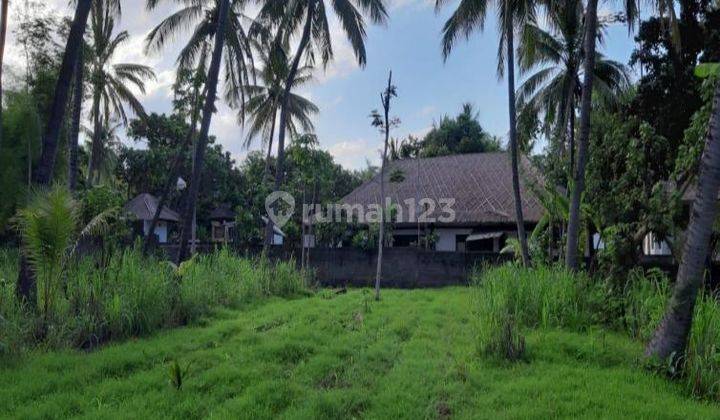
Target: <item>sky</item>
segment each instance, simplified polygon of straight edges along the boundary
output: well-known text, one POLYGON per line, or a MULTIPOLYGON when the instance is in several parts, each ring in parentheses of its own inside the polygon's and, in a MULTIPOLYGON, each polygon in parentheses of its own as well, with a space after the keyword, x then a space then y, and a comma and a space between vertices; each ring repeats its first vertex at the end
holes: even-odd
MULTIPOLYGON (((388 73, 391 69, 399 96, 393 101, 391 114, 402 121, 392 133, 392 137, 403 138, 410 134, 422 137, 444 115, 456 116, 464 102, 472 103, 479 114, 479 121, 487 132, 506 139, 508 130, 507 81, 497 79, 496 60, 498 37, 494 14, 488 16, 484 31, 474 33, 469 40, 458 42, 446 62, 442 57, 440 43, 442 26, 458 2, 451 1, 437 14, 430 0, 388 0, 389 21, 385 26, 367 26, 367 66, 360 68, 337 22, 331 15, 330 22, 335 55, 333 62, 325 69, 317 69, 315 82, 303 87, 299 93, 311 100, 321 109, 314 122, 321 148, 329 151, 338 163, 349 169, 363 169, 368 162, 379 163, 383 138, 371 124, 370 111, 381 107, 380 94, 387 82, 388 73)), ((150 12, 145 9, 145 0, 123 0, 122 18, 115 28, 128 31, 130 40, 118 48, 115 61, 147 64, 155 69, 157 80, 148 83, 146 93, 138 96, 148 112, 171 113, 172 87, 175 75, 175 61, 179 49, 190 35, 189 31, 180 35, 161 53, 144 54, 144 40, 148 32, 177 7, 169 0, 162 2, 160 7, 150 12)), ((242 145, 245 137, 235 112, 221 103, 212 121, 211 132, 239 164, 248 152, 242 145)), ((634 45, 632 37, 623 25, 615 25, 608 28, 605 44, 599 48, 608 58, 627 63, 634 45)), ((22 50, 15 40, 13 32, 22 15, 23 0, 12 2, 6 50, 6 61, 12 72, 21 73, 23 64, 22 50)), ((45 12, 60 16, 73 14, 67 0, 46 0, 45 12)), ((254 16, 256 8, 250 8, 246 14, 254 16)), ((249 150, 256 150, 261 146, 257 143, 249 150)), ((542 143, 536 146, 537 152, 543 148, 542 143)))

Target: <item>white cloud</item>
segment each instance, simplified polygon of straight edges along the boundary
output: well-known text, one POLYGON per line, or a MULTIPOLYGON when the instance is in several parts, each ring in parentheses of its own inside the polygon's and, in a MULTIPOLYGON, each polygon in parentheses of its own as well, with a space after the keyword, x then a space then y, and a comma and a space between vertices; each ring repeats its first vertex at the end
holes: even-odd
POLYGON ((361 169, 365 167, 368 160, 374 164, 380 163, 380 151, 376 150, 376 146, 364 139, 355 140, 341 141, 330 146, 327 150, 334 158, 336 162, 349 169, 361 169))
POLYGON ((419 116, 426 117, 431 115, 437 112, 437 108, 435 106, 431 105, 427 105, 422 108, 419 112, 419 116))
POLYGON ((434 0, 390 0, 389 5, 389 10, 396 10, 406 8, 412 8, 416 10, 421 9, 432 8, 435 4, 434 0))

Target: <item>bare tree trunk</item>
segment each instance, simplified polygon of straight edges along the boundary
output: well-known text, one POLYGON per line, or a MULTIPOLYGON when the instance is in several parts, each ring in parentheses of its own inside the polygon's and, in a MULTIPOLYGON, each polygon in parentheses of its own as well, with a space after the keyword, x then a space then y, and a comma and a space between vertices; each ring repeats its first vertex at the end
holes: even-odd
POLYGON ((664 361, 670 358, 677 360, 683 356, 691 329, 696 299, 702 284, 703 273, 706 259, 710 250, 709 245, 714 223, 717 213, 717 199, 720 188, 720 83, 716 83, 709 130, 702 156, 696 196, 692 209, 688 230, 684 245, 681 262, 673 292, 668 305, 666 313, 645 351, 646 356, 656 358, 664 361))
POLYGON ((569 144, 569 168, 567 188, 569 194, 570 186, 570 179, 574 178, 575 158, 575 119, 574 100, 570 98, 569 113, 569 126, 568 130, 569 144))
POLYGON ((188 241, 191 234, 193 222, 193 215, 195 211, 206 146, 208 141, 208 134, 213 113, 215 109, 215 105, 220 68, 225 37, 226 24, 229 6, 229 0, 221 0, 218 9, 218 17, 212 56, 207 79, 207 93, 203 110, 203 114, 199 136, 194 153, 195 159, 188 197, 182 220, 183 226, 181 231, 179 248, 177 258, 178 264, 186 259, 188 255, 188 241))
POLYGON ((191 123, 188 132, 175 156, 171 169, 158 201, 158 205, 154 214, 144 242, 143 250, 146 254, 151 244, 161 212, 179 176, 185 154, 189 146, 193 144, 193 140, 195 136, 197 121, 199 117, 200 107, 200 101, 199 88, 196 86, 194 94, 194 104, 191 119, 191 123))
POLYGON ((577 167, 575 172, 570 207, 567 234, 566 265, 568 269, 575 271, 578 267, 577 257, 578 251, 578 241, 580 226, 580 204, 585 182, 585 168, 587 159, 589 144, 592 97, 595 61, 597 22, 597 10, 598 0, 588 0, 586 14, 586 29, 584 43, 585 54, 584 65, 584 80, 581 99, 580 132, 577 160, 577 167))
POLYGON ((7 28, 7 18, 8 12, 9 0, 2 0, 0 23, 0 148, 1 150, 3 140, 2 135, 2 103, 3 87, 2 82, 4 58, 4 53, 6 40, 7 28))
POLYGON ((376 271, 375 292, 375 299, 380 301, 380 286, 382 275, 382 267, 384 242, 385 204, 385 169, 387 158, 387 152, 389 140, 390 126, 389 116, 390 104, 390 94, 392 87, 392 70, 389 75, 387 89, 383 98, 384 117, 385 129, 385 135, 382 159, 380 171, 380 219, 379 228, 378 251, 376 271))
POLYGON ((100 156, 102 152, 102 124, 100 118, 101 87, 98 83, 94 85, 94 86, 92 115, 93 119, 93 129, 91 145, 91 151, 88 164, 87 182, 89 186, 94 185, 95 174, 98 170, 99 166, 100 156))
POLYGON ((75 66, 74 95, 74 101, 72 123, 68 149, 69 153, 68 160, 68 187, 71 192, 76 191, 77 187, 78 163, 78 150, 80 123, 82 111, 84 72, 84 67, 83 48, 81 46, 75 66))
POLYGON ((515 90, 514 61, 514 29, 512 23, 506 25, 508 78, 509 120, 510 123, 509 136, 512 177, 517 233, 521 248, 523 266, 530 267, 530 260, 526 233, 522 208, 522 201, 520 188, 517 135, 516 128, 515 90))
POLYGON ((302 197, 302 204, 301 227, 301 269, 305 269, 305 238, 306 232, 305 213, 306 195, 305 186, 303 186, 302 197))
MULTIPOLYGON (((306 20, 298 49, 293 59, 291 67, 286 79, 284 89, 281 105, 279 126, 277 158, 275 180, 275 190, 279 191, 282 185, 285 155, 284 151, 288 113, 287 109, 289 101, 290 95, 300 62, 301 57, 303 56, 311 35, 312 21, 315 11, 315 0, 310 0, 308 6, 306 20)), ((266 252, 273 238, 273 223, 268 216, 268 222, 266 226, 266 235, 264 247, 264 252, 266 252)))
MULTIPOLYGON (((42 151, 38 168, 35 172, 34 177, 35 182, 40 185, 48 185, 52 179, 57 152, 59 134, 66 110, 67 101, 75 66, 84 34, 91 5, 91 0, 78 0, 73 21, 68 38, 52 102, 49 119, 44 133, 42 151)), ((34 305, 35 276, 24 253, 21 252, 18 277, 16 290, 21 300, 34 305)))

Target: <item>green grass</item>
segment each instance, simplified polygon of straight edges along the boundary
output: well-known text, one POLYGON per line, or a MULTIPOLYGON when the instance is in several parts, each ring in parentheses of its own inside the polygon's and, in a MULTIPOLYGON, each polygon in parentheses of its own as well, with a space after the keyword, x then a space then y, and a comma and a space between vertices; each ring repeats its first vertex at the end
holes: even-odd
POLYGON ((145 339, 110 345, 90 354, 77 351, 34 353, 0 369, 0 416, 19 418, 61 417, 108 418, 204 417, 227 418, 467 418, 588 417, 697 418, 718 416, 719 406, 688 399, 680 386, 639 368, 640 345, 624 336, 596 330, 578 333, 549 329, 527 331, 527 362, 501 363, 478 356, 476 303, 471 288, 451 288, 439 290, 384 291, 382 302, 369 301, 367 294, 355 289, 342 296, 323 291, 313 297, 291 300, 271 298, 263 304, 251 304, 238 311, 223 310, 198 326, 165 331, 145 339), (171 384, 171 369, 176 363, 185 370, 180 391, 171 384))

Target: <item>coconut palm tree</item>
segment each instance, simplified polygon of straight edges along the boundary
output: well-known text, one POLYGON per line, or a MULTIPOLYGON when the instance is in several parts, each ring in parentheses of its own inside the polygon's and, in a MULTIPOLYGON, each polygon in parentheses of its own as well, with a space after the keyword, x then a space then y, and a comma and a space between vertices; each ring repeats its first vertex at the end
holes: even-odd
MULTIPOLYGON (((8 12, 9 0, 3 0, 0 9, 1 16, 0 17, 0 127, 2 127, 2 91, 3 93, 2 84, 2 73, 4 58, 4 54, 7 30, 7 16, 8 12)), ((2 145, 2 131, 0 128, 0 150, 2 145)))
MULTIPOLYGON (((546 136, 564 138, 569 156, 569 170, 571 175, 574 167, 576 106, 581 98, 581 81, 582 73, 580 65, 583 56, 582 41, 584 35, 582 2, 578 0, 566 0, 552 5, 546 16, 551 23, 551 30, 545 30, 535 21, 528 22, 523 29, 518 48, 518 62, 520 70, 525 73, 535 70, 518 89, 517 96, 518 109, 521 114, 526 113, 539 114, 543 116, 543 125, 546 136)), ((606 59, 602 54, 596 52, 595 71, 595 98, 605 105, 615 105, 619 96, 629 85, 629 78, 625 66, 618 62, 606 59)), ((598 30, 598 42, 603 43, 603 32, 598 30)))
MULTIPOLYGON (((199 134, 195 147, 192 174, 184 212, 177 261, 181 262, 187 257, 188 243, 192 229, 192 224, 199 188, 200 177, 203 166, 210 124, 215 107, 220 67, 225 56, 226 99, 230 105, 244 104, 244 90, 240 86, 247 84, 248 76, 252 71, 252 54, 243 25, 247 18, 241 13, 245 5, 245 1, 213 0, 187 2, 178 0, 184 7, 163 21, 148 35, 146 49, 162 49, 170 38, 194 23, 195 31, 181 52, 178 61, 179 69, 194 68, 206 45, 211 42, 212 52, 205 87, 205 95, 199 134)), ((150 10, 156 7, 160 0, 148 0, 147 5, 150 10)))
POLYGON ((146 114, 142 105, 131 90, 132 85, 144 94, 145 90, 145 79, 155 79, 155 73, 150 67, 139 64, 124 63, 120 64, 113 63, 113 59, 118 47, 129 40, 129 35, 125 30, 113 36, 115 25, 114 11, 112 5, 112 0, 95 0, 92 7, 91 16, 92 45, 89 49, 90 73, 92 88, 92 101, 91 116, 93 124, 92 146, 88 168, 88 182, 98 182, 98 169, 101 165, 103 147, 101 135, 103 131, 102 122, 110 120, 111 115, 116 115, 126 126, 127 120, 126 105, 136 114, 142 117, 146 114))
MULTIPOLYGON (((596 52, 598 20, 597 12, 598 6, 598 0, 588 0, 584 17, 585 31, 583 41, 583 79, 580 103, 580 119, 576 170, 573 174, 573 178, 569 218, 567 232, 567 242, 565 263, 567 268, 571 270, 576 270, 578 265, 578 241, 581 224, 581 198, 583 194, 590 132, 590 122, 592 107, 592 93, 594 89, 596 52)), ((634 25, 637 15, 637 2, 630 0, 623 3, 625 8, 625 16, 630 29, 634 25)))
MULTIPOLYGON (((299 31, 300 35, 298 46, 291 63, 284 86, 280 107, 277 165, 275 180, 275 190, 279 189, 282 182, 285 156, 284 152, 287 123, 289 119, 290 94, 300 66, 300 61, 305 58, 313 61, 318 57, 324 66, 333 59, 332 38, 327 15, 327 6, 332 7, 353 49, 354 54, 360 66, 364 66, 367 60, 365 46, 366 30, 363 14, 367 15, 372 23, 381 24, 387 22, 387 11, 383 0, 332 0, 331 4, 326 4, 326 0, 302 0, 286 1, 266 0, 257 16, 255 28, 263 28, 267 30, 280 29, 276 32, 278 40, 285 39, 299 31)), ((272 237, 272 223, 267 224, 265 245, 268 246, 272 237)))
POLYGON ((79 135, 81 127, 82 105, 85 93, 85 82, 84 78, 85 72, 85 67, 84 52, 85 46, 82 45, 75 65, 73 87, 73 110, 70 136, 68 146, 68 187, 71 192, 75 191, 77 187, 78 167, 78 151, 79 135))
POLYGON ((712 113, 710 119, 708 132, 700 164, 700 171, 697 184, 697 193, 692 209, 680 265, 672 295, 663 319, 646 349, 646 356, 666 361, 671 358, 676 363, 685 351, 691 329, 695 303, 702 281, 705 264, 709 249, 710 239, 717 214, 717 198, 720 191, 720 83, 717 83, 714 92, 712 113))
MULTIPOLYGON (((146 37, 145 49, 148 53, 161 51, 170 42, 190 28, 193 28, 192 34, 180 52, 176 62, 179 71, 196 71, 200 60, 211 58, 208 49, 212 50, 218 20, 220 0, 165 0, 166 3, 176 3, 180 8, 158 24, 146 37)), ((230 0, 221 57, 224 64, 225 91, 224 96, 227 103, 232 107, 242 107, 246 93, 242 86, 249 84, 254 77, 254 64, 252 52, 251 40, 245 28, 252 23, 252 19, 243 13, 248 2, 244 0, 230 0)), ((147 0, 147 10, 154 10, 163 0, 147 0)))
MULTIPOLYGON (((267 45, 255 42, 258 57, 262 65, 256 72, 263 84, 253 84, 244 86, 248 96, 244 109, 250 118, 244 147, 249 148, 254 140, 259 138, 267 148, 266 162, 263 179, 267 177, 277 117, 289 68, 288 64, 289 60, 285 52, 289 47, 281 47, 274 43, 267 45)), ((291 92, 288 103, 289 113, 289 120, 287 124, 291 137, 296 138, 300 133, 314 132, 314 125, 310 117, 319 112, 318 107, 306 98, 291 92)), ((305 65, 299 68, 292 83, 293 88, 297 88, 313 80, 313 67, 305 65)))
POLYGON ((92 0, 78 0, 61 65, 48 120, 43 138, 43 144, 40 162, 34 175, 35 182, 42 185, 50 183, 52 177, 57 151, 58 140, 62 123, 64 119, 69 91, 72 84, 72 78, 87 24, 87 19, 90 11, 92 0))
MULTIPOLYGON (((66 105, 69 91, 71 86, 74 69, 87 24, 87 20, 90 10, 92 0, 78 0, 67 41, 51 106, 48 120, 43 138, 43 145, 39 163, 34 175, 34 180, 37 184, 46 185, 52 180, 60 131, 66 110, 66 105)), ((20 253, 20 258, 16 291, 22 301, 32 304, 35 291, 35 276, 32 268, 28 263, 28 258, 24 251, 20 253)))
MULTIPOLYGON (((95 178, 96 182, 102 181, 112 181, 112 176, 119 160, 118 155, 118 151, 121 147, 122 143, 120 135, 120 131, 126 124, 116 118, 104 118, 100 126, 100 131, 97 136, 90 127, 83 126, 81 130, 88 138, 98 138, 100 146, 97 152, 98 162, 95 178)), ((93 150, 86 150, 89 155, 93 150)))
MULTIPOLYGON (((515 92, 515 79, 514 38, 517 28, 522 28, 526 23, 534 18, 535 12, 535 2, 531 0, 497 0, 496 4, 500 31, 500 42, 497 56, 498 60, 497 67, 498 76, 503 77, 505 64, 507 64, 509 126, 509 144, 517 231, 522 253, 522 260, 525 266, 529 266, 530 260, 521 201, 518 158, 517 123, 515 92)), ((443 36, 442 45, 444 60, 448 57, 458 37, 463 36, 468 37, 476 29, 483 30, 489 0, 461 0, 457 8, 445 24, 443 28, 443 36)), ((436 0, 436 9, 440 9, 445 4, 447 0, 436 0)))

